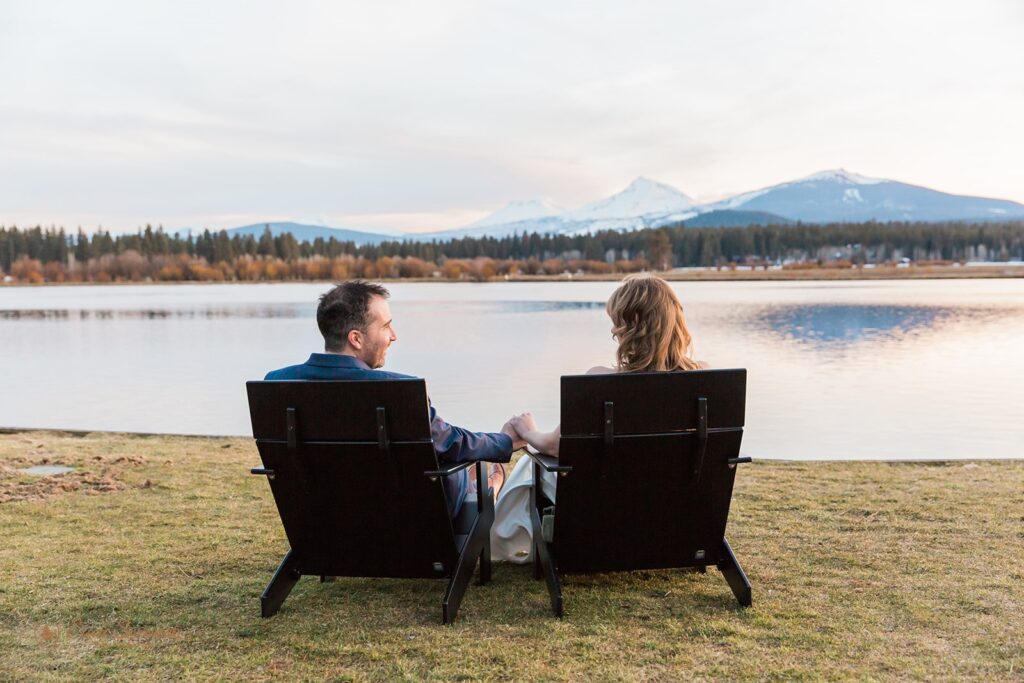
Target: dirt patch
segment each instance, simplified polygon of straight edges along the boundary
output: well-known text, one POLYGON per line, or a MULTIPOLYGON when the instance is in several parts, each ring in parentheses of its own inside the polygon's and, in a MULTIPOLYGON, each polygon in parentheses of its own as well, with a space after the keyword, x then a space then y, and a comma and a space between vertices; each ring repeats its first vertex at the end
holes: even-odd
MULTIPOLYGON (((144 464, 145 460, 139 456, 121 456, 114 458, 99 456, 80 462, 68 461, 55 462, 49 456, 36 457, 20 457, 10 458, 0 464, 0 504, 12 502, 47 499, 56 496, 72 493, 95 495, 125 490, 132 487, 122 480, 123 468, 144 464), (43 476, 33 476, 22 472, 24 468, 41 465, 64 465, 76 468, 73 472, 43 476)), ((153 484, 148 480, 140 487, 147 488, 153 484)))

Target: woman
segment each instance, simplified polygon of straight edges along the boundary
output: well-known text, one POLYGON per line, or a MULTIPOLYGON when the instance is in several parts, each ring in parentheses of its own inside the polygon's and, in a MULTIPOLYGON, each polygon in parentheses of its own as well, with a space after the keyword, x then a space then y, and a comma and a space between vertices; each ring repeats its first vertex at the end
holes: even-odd
MULTIPOLYGON (((681 303, 667 282, 659 277, 647 274, 627 276, 607 301, 606 310, 612 322, 612 337, 618 341, 615 367, 592 367, 586 374, 622 372, 666 371, 702 369, 708 366, 692 358, 692 338, 687 328, 681 303)), ((532 484, 533 470, 530 458, 523 456, 517 463, 497 500, 495 522, 491 531, 492 554, 496 559, 522 563, 531 560, 532 536, 529 509, 529 488, 532 484)), ((538 451, 558 457, 560 426, 549 432, 540 431, 531 413, 524 413, 509 420, 518 435, 538 451)), ((551 500, 555 499, 555 477, 545 475, 541 483, 543 493, 551 500)))

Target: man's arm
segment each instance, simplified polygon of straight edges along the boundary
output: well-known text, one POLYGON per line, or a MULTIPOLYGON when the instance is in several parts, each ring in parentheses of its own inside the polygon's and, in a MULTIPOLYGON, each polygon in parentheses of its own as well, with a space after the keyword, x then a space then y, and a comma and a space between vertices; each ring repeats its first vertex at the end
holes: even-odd
POLYGON ((440 462, 452 463, 481 460, 506 463, 510 461, 513 448, 513 439, 508 434, 500 433, 473 432, 447 423, 439 416, 432 405, 430 409, 431 427, 431 437, 440 462))

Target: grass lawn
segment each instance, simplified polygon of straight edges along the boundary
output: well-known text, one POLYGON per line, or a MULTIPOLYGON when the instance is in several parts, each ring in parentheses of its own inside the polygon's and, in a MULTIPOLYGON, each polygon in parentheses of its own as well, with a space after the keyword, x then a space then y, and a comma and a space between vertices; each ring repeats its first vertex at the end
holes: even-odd
POLYGON ((455 626, 439 624, 443 581, 346 579, 326 584, 304 577, 275 618, 260 620, 258 596, 288 547, 266 481, 246 474, 259 460, 251 440, 37 432, 0 433, 0 680, 117 679, 513 680, 839 679, 1024 680, 1024 461, 922 464, 761 462, 739 468, 728 536, 754 587, 754 607, 740 609, 719 572, 652 571, 566 578, 566 619, 551 618, 545 585, 532 580, 529 567, 497 565, 491 585, 469 587, 455 626), (39 480, 16 471, 35 463, 77 466, 76 472, 39 480))

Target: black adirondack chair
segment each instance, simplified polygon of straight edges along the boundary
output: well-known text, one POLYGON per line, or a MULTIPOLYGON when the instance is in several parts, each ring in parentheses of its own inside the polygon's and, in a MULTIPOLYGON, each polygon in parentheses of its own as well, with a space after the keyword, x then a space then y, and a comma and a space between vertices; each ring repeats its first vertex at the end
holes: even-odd
MULTIPOLYGON (((450 624, 454 619, 479 557, 481 583, 488 583, 491 575, 489 531, 494 519, 493 499, 489 492, 478 495, 475 504, 467 500, 456 519, 450 519, 442 479, 471 465, 439 466, 431 439, 427 395, 423 379, 370 381, 267 381, 246 383, 253 430, 263 465, 251 473, 267 476, 291 548, 260 598, 263 618, 276 613, 301 575, 321 576, 321 582, 336 577, 449 578, 442 604, 442 622, 450 624)), ((477 482, 487 482, 482 463, 477 463, 477 482)))
POLYGON ((543 471, 558 473, 552 542, 545 542, 542 533, 544 511, 552 505, 535 484, 531 509, 534 544, 534 577, 546 579, 555 616, 563 616, 561 574, 691 567, 703 572, 712 565, 720 569, 741 606, 751 605, 751 586, 724 535, 737 464, 751 460, 739 455, 744 419, 746 373, 745 369, 652 373, 629 373, 561 377, 561 434, 558 459, 533 452, 535 483, 543 471))

